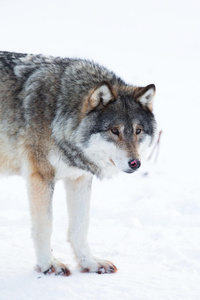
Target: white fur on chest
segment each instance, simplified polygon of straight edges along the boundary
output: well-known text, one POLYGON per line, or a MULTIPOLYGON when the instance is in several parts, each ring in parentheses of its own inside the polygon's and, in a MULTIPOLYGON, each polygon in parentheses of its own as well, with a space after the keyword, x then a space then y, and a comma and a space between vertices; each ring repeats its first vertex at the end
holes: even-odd
POLYGON ((62 160, 62 157, 58 154, 54 152, 51 152, 49 156, 49 161, 54 168, 55 168, 56 174, 55 173, 56 177, 57 180, 67 178, 76 179, 84 175, 90 174, 89 173, 76 167, 70 166, 62 160))

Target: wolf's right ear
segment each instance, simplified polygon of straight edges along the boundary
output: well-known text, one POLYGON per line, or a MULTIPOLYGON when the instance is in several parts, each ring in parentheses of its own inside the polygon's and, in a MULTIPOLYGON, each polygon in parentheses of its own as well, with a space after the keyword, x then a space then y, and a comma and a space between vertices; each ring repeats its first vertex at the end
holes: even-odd
POLYGON ((116 99, 116 95, 114 91, 109 83, 105 81, 104 81, 99 84, 91 91, 89 95, 85 100, 83 104, 82 111, 82 117, 86 114, 93 110, 98 106, 101 105, 102 107, 106 107, 108 104, 116 99))
POLYGON ((111 85, 105 81, 103 81, 92 90, 89 95, 85 100, 83 104, 82 111, 82 117, 86 114, 93 110, 98 106, 101 105, 102 107, 106 107, 110 102, 115 100, 116 98, 114 91, 112 89, 111 85))
POLYGON ((89 98, 89 103, 92 108, 94 108, 98 106, 100 104, 102 104, 104 107, 108 105, 108 103, 114 100, 115 99, 114 94, 111 87, 109 83, 105 82, 102 82, 96 87, 95 88, 92 92, 89 98))

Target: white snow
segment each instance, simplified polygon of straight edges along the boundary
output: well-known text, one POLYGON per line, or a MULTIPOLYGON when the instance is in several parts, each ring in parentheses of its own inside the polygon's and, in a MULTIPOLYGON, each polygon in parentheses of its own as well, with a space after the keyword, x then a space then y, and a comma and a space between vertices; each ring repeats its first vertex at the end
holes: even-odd
POLYGON ((61 181, 57 185, 54 198, 54 228, 52 243, 55 255, 70 266, 73 276, 67 277, 42 275, 34 271, 35 257, 30 232, 29 206, 24 182, 20 177, 1 178, 0 183, 0 299, 31 300, 93 299, 174 300, 200 300, 200 203, 199 164, 200 94, 199 90, 200 74, 200 5, 198 1, 150 0, 137 1, 133 0, 115 1, 70 0, 26 1, 2 0, 0 6, 1 50, 90 58, 111 69, 129 83, 146 85, 154 82, 157 88, 154 110, 158 121, 159 129, 163 130, 159 155, 157 163, 143 164, 139 172, 131 175, 122 174, 110 180, 94 181, 92 199, 89 238, 95 256, 113 261, 118 268, 117 274, 81 274, 76 265, 70 245, 66 242, 67 218, 64 189, 61 181))

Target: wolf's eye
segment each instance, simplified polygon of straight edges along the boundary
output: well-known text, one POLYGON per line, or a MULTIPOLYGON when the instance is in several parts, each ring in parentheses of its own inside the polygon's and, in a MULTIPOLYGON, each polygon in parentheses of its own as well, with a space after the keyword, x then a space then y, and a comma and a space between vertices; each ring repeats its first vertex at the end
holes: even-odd
POLYGON ((119 136, 119 130, 117 128, 113 128, 112 130, 111 128, 111 132, 116 135, 119 136))
POLYGON ((140 134, 142 130, 139 128, 137 129, 136 130, 136 135, 139 135, 140 134))

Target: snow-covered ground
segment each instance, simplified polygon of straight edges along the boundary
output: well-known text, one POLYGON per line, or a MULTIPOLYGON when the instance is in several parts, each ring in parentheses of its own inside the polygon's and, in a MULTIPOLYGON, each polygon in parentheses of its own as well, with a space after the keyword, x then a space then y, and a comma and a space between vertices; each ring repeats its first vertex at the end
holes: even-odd
POLYGON ((37 299, 49 300, 78 299, 87 299, 180 300, 200 300, 200 165, 199 161, 200 97, 199 87, 200 77, 200 5, 195 1, 147 1, 124 0, 118 3, 114 0, 97 2, 89 0, 20 1, 2 0, 0 3, 0 48, 3 50, 77 57, 84 57, 95 60, 113 70, 129 83, 142 84, 156 83, 157 95, 155 101, 155 112, 158 122, 158 128, 163 130, 159 155, 157 162, 144 163, 139 171, 133 175, 122 174, 110 180, 94 181, 92 199, 89 238, 95 255, 112 261, 118 268, 118 273, 109 275, 81 274, 76 265, 70 245, 66 242, 67 218, 64 190, 61 181, 57 185, 54 198, 54 228, 52 243, 55 255, 70 266, 73 275, 67 278, 59 276, 45 276, 34 271, 35 256, 30 235, 30 221, 25 182, 20 177, 1 178, 0 183, 0 300, 14 299, 18 300, 37 299))

